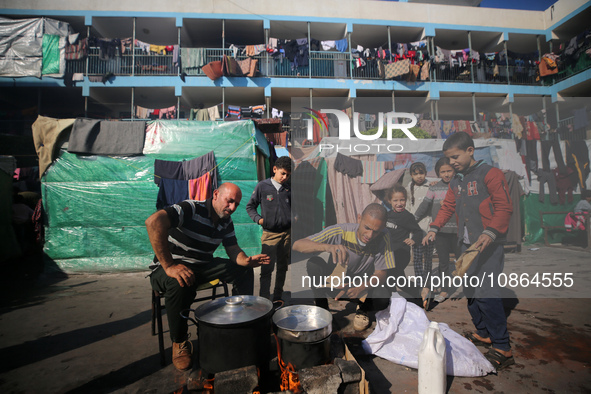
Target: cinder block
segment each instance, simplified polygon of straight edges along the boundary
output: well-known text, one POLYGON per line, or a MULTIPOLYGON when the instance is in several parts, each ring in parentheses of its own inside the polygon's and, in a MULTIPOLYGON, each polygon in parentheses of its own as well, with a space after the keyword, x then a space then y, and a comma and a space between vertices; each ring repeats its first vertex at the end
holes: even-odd
POLYGON ((215 375, 214 386, 214 392, 217 394, 251 394, 254 389, 258 384, 258 375, 256 366, 250 366, 227 371, 220 372, 215 375))
POLYGON ((333 364, 325 365, 299 370, 298 372, 300 383, 307 394, 336 394, 342 381, 339 367, 333 364))
POLYGON ((361 380, 362 376, 360 368, 354 360, 335 359, 334 364, 338 366, 340 370, 341 374, 342 381, 345 383, 358 382, 361 380))

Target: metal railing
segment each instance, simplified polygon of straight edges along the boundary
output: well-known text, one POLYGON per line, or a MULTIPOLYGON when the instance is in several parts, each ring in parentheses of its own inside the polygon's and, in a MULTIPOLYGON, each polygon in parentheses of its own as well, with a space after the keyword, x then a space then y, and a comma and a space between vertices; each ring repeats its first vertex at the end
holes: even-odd
MULTIPOLYGON (((172 54, 146 54, 143 50, 136 48, 134 57, 129 51, 119 56, 114 56, 107 59, 101 58, 99 48, 91 47, 88 52, 88 75, 103 75, 109 73, 116 75, 178 75, 178 68, 173 62, 172 54)), ((72 68, 79 70, 82 66, 83 60, 74 61, 72 68)))
MULTIPOLYGON (((590 47, 579 50, 580 58, 575 64, 558 63, 559 73, 536 80, 537 66, 513 66, 480 64, 475 66, 451 67, 446 63, 432 64, 432 74, 437 82, 483 83, 549 86, 591 68, 591 58, 584 53, 590 47)), ((276 58, 264 52, 254 57, 259 60, 260 75, 270 77, 352 78, 376 80, 380 79, 377 61, 371 60, 361 67, 354 66, 348 52, 312 51, 309 58, 309 65, 296 67, 285 57, 276 58)), ((99 48, 90 47, 87 58, 79 60, 66 60, 66 73, 83 73, 87 75, 103 75, 109 73, 116 75, 161 75, 166 76, 179 75, 178 65, 175 64, 171 54, 148 54, 135 47, 135 57, 128 51, 124 54, 107 59, 100 59, 99 48)), ((232 49, 212 48, 204 48, 204 64, 221 59, 225 55, 234 56, 232 49)), ((200 76, 204 74, 200 67, 183 66, 183 71, 189 76, 200 76)), ((235 56, 236 60, 244 60, 247 56, 238 52, 235 56)))

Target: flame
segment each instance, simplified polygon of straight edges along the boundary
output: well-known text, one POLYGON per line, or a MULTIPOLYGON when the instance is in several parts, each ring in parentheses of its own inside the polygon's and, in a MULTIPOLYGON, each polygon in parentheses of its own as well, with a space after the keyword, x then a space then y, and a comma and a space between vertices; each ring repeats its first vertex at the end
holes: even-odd
POLYGON ((173 394, 182 394, 184 390, 184 389, 182 386, 181 388, 173 392, 173 394))
POLYGON ((285 364, 281 357, 281 353, 280 348, 279 341, 276 335, 274 334, 276 339, 278 355, 278 363, 281 370, 281 379, 280 390, 283 391, 289 390, 294 393, 298 393, 302 392, 302 389, 298 374, 295 370, 295 367, 290 363, 285 364))
POLYGON ((207 390, 213 390, 214 386, 213 387, 214 378, 210 378, 212 379, 207 379, 204 381, 203 388, 207 390))

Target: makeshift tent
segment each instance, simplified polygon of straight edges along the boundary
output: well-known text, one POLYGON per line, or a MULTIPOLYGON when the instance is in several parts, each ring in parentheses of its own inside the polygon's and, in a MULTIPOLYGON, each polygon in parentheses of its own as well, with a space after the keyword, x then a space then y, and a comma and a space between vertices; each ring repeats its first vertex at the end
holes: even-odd
MULTIPOLYGON (((155 211, 158 188, 154 181, 154 159, 177 161, 193 159, 213 151, 215 156, 220 181, 236 183, 242 190, 243 200, 248 199, 257 183, 257 155, 261 154, 268 157, 268 147, 264 138, 251 121, 219 122, 165 121, 148 122, 146 129, 146 138, 143 155, 133 157, 76 155, 62 149, 60 155, 42 178, 43 205, 47 215, 45 252, 47 257, 55 263, 48 266, 67 272, 101 272, 146 270, 153 258, 153 253, 144 224, 145 219, 155 211)), ((239 244, 248 255, 260 253, 261 228, 250 220, 242 204, 232 216, 239 244)), ((215 255, 225 256, 224 248, 219 248, 215 255)))

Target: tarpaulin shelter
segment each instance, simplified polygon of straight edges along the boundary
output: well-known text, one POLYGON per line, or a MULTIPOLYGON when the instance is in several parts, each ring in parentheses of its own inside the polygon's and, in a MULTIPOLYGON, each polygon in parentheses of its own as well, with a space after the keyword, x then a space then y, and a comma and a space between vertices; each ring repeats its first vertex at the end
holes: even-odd
MULTIPOLYGON (((103 272, 145 270, 153 259, 153 253, 144 224, 146 218, 156 211, 158 188, 154 181, 154 160, 180 161, 193 159, 214 151, 220 182, 233 182, 241 188, 244 200, 249 198, 257 182, 257 155, 269 156, 268 145, 252 121, 220 122, 207 122, 160 120, 147 123, 143 154, 134 156, 94 155, 73 154, 64 149, 42 178, 43 205, 47 216, 45 231, 45 255, 54 263, 49 266, 67 272, 103 272)), ((248 217, 243 205, 232 215, 239 244, 248 255, 260 253, 261 228, 248 217)), ((220 247, 215 255, 224 256, 226 251, 220 247)))
POLYGON ((0 77, 23 77, 30 76, 39 78, 43 75, 54 77, 63 77, 66 68, 65 55, 65 50, 67 38, 70 32, 70 27, 68 23, 48 18, 16 19, 11 19, 0 17, 0 77))

